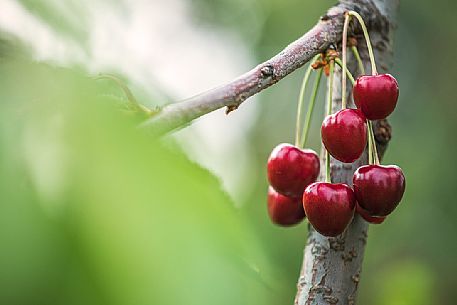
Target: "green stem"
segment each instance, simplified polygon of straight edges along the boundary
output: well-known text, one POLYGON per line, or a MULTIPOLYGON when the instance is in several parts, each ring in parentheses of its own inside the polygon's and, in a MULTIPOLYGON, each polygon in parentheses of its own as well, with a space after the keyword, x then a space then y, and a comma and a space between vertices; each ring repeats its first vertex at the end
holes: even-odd
POLYGON ((333 90, 334 72, 334 60, 331 60, 329 64, 329 85, 328 94, 327 99, 328 97, 327 104, 327 115, 331 115, 332 113, 332 108, 333 90))
POLYGON ((312 62, 313 62, 321 55, 316 55, 310 63, 305 73, 302 83, 299 96, 297 109, 296 124, 295 145, 298 146, 301 141, 300 140, 300 133, 301 121, 302 111, 305 93, 306 87, 312 70, 313 70, 312 66, 312 62))
MULTIPOLYGON (((372 123, 370 120, 367 120, 368 128, 368 163, 371 164, 379 164, 379 158, 377 153, 377 149, 375 140, 374 135, 372 123)), ((352 52, 358 63, 359 69, 362 75, 365 75, 365 70, 359 53, 357 47, 353 46, 351 48, 352 52)))
POLYGON ((347 70, 347 38, 348 28, 351 17, 349 14, 345 14, 345 20, 343 28, 342 49, 342 71, 343 69, 342 78, 342 87, 341 91, 342 95, 342 109, 346 109, 347 104, 346 99, 346 73, 343 72, 347 70))
MULTIPOLYGON (((355 80, 353 76, 350 71, 349 71, 346 66, 346 72, 347 76, 353 85, 355 82, 355 80)), ((341 59, 337 57, 335 57, 335 63, 339 65, 342 69, 343 71, 343 65, 341 59)))
POLYGON ((370 133, 370 138, 372 143, 373 155, 373 163, 377 165, 381 164, 380 163, 375 139, 374 134, 372 122, 369 119, 368 121, 368 126, 370 133))
POLYGON ((331 183, 331 172, 330 159, 330 155, 327 149, 326 151, 326 177, 325 182, 330 183, 331 183))
POLYGON ((362 28, 366 42, 369 54, 372 70, 372 75, 376 75, 377 73, 376 65, 373 50, 369 36, 368 31, 362 17, 357 12, 353 11, 349 11, 348 14, 349 15, 356 17, 360 24, 362 28))
POLYGON ((353 54, 356 59, 361 75, 365 75, 365 71, 363 63, 361 59, 360 55, 356 46, 352 46, 351 49, 353 54))
MULTIPOLYGON (((327 115, 331 115, 332 113, 333 88, 334 74, 334 60, 331 60, 329 64, 329 77, 328 92, 327 99, 328 97, 327 106, 327 115)), ((330 155, 327 149, 326 152, 326 182, 331 183, 330 160, 330 155)))
POLYGON ((368 164, 370 164, 370 165, 374 163, 373 156, 373 147, 372 134, 371 123, 368 119, 367 121, 368 127, 367 133, 368 139, 368 164))
POLYGON ((323 71, 322 67, 318 72, 317 76, 316 76, 312 93, 309 104, 308 105, 308 109, 306 114, 305 121, 303 129, 302 136, 300 143, 300 148, 301 148, 305 147, 307 140, 310 125, 313 111, 314 111, 314 107, 320 83, 321 78, 323 71))

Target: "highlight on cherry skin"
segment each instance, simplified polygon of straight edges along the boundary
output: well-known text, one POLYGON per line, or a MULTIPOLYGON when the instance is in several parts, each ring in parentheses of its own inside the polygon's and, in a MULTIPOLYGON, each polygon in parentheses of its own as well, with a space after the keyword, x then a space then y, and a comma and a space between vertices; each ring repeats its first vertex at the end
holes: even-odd
POLYGON ((362 111, 366 118, 370 120, 375 120, 384 119, 393 112, 396 106, 399 94, 399 87, 395 78, 389 74, 380 74, 378 75, 367 75, 359 77, 356 81, 353 87, 353 95, 354 101, 358 109, 362 111))
POLYGON ((359 205, 372 216, 388 216, 397 206, 401 200, 405 190, 405 178, 400 167, 393 165, 386 166, 380 165, 366 165, 358 168, 353 175, 353 185, 355 196, 359 205))
POLYGON ((369 223, 374 224, 379 224, 383 223, 386 218, 386 216, 372 216, 357 203, 356 206, 356 211, 363 219, 369 223))
POLYGON ((321 131, 322 141, 325 147, 334 158, 342 162, 351 163, 358 159, 363 152, 367 144, 367 128, 366 119, 360 111, 355 109, 344 109, 326 117, 322 124, 321 131))
POLYGON ((308 219, 314 228, 321 234, 328 237, 334 237, 339 235, 343 232, 353 219, 356 202, 354 192, 348 185, 339 183, 334 184, 323 182, 316 182, 307 187, 303 195, 303 206, 308 219))
POLYGON ((286 142, 275 147, 270 155, 267 164, 267 171, 269 183, 275 190, 283 195, 296 198, 301 198, 305 187, 316 180, 319 174, 320 166, 320 161, 318 155, 312 149, 301 149, 286 142))
POLYGON ((274 223, 281 226, 290 226, 295 225, 301 222, 305 217, 305 213, 300 198, 293 198, 282 195, 276 191, 270 186, 268 190, 267 200, 268 206, 268 213, 271 220, 274 223))

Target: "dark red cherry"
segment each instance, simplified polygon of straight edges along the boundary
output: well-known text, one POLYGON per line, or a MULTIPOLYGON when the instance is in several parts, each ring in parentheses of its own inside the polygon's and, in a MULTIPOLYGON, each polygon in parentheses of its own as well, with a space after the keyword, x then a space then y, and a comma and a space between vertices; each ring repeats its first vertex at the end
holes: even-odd
POLYGON ((356 206, 356 212, 366 221, 372 224, 379 224, 383 223, 386 218, 385 216, 377 217, 379 216, 372 216, 357 203, 356 206))
POLYGON ((321 129, 321 134, 323 143, 330 154, 337 160, 347 163, 352 163, 360 157, 364 150, 367 143, 367 128, 366 119, 360 111, 355 109, 344 109, 326 117, 323 122, 321 129))
POLYGON ((316 182, 307 187, 303 195, 303 206, 306 214, 309 221, 317 231, 323 235, 333 237, 342 234, 353 218, 356 201, 353 191, 350 187, 345 184, 335 184, 320 182, 316 182))
POLYGON ((398 84, 395 78, 389 74, 378 74, 380 75, 364 76, 359 77, 356 81, 353 88, 353 93, 354 101, 358 109, 360 109, 369 120, 376 120, 383 119, 393 112, 397 103, 399 92, 398 84))
POLYGON ((359 205, 372 216, 387 216, 394 210, 401 200, 405 189, 405 178, 400 167, 392 165, 388 166, 376 165, 366 165, 358 168, 355 172, 353 178, 353 182, 354 192, 359 205))
POLYGON ((293 198, 282 195, 276 191, 270 186, 268 190, 268 213, 273 223, 283 226, 289 226, 297 224, 302 221, 305 216, 305 213, 300 198, 293 198))
POLYGON ((307 149, 303 150, 296 147, 290 144, 281 144, 274 148, 269 158, 267 166, 268 178, 271 185, 277 192, 290 197, 301 198, 305 187, 316 180, 319 173, 320 163, 318 155, 312 150, 307 149))

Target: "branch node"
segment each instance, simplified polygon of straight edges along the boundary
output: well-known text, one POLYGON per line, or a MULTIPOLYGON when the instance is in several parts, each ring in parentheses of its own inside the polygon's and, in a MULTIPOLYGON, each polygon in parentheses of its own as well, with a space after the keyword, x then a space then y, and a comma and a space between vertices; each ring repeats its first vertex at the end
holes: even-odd
POLYGON ((263 67, 260 70, 261 73, 263 78, 265 78, 272 77, 274 74, 274 67, 271 65, 267 65, 263 67))
POLYGON ((327 14, 326 14, 320 17, 321 22, 322 21, 326 21, 330 19, 330 16, 327 14))
POLYGON ((227 115, 231 112, 237 109, 238 109, 239 105, 233 104, 235 105, 228 105, 226 108, 225 114, 227 115))

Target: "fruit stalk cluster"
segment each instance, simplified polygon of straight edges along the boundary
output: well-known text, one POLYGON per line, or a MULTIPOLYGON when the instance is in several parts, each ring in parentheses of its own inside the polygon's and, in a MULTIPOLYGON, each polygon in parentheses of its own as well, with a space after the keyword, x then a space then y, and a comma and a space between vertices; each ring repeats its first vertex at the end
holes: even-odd
MULTIPOLYGON (((346 15, 343 32, 342 62, 335 51, 330 51, 320 57, 311 67, 325 70, 330 80, 328 95, 329 99, 328 112, 321 125, 321 138, 327 154, 326 161, 326 181, 316 182, 320 171, 320 163, 317 153, 310 149, 304 149, 320 77, 316 77, 316 81, 304 125, 306 132, 305 139, 299 137, 301 110, 306 85, 311 69, 307 71, 300 95, 297 119, 296 143, 293 145, 284 143, 277 146, 271 153, 267 163, 267 170, 270 186, 268 192, 268 210, 271 220, 278 225, 288 226, 300 223, 306 216, 314 228, 323 235, 333 237, 343 233, 356 213, 368 222, 374 224, 382 223, 385 219, 399 204, 405 190, 405 178, 400 167, 393 165, 384 166, 379 163, 371 120, 385 119, 395 110, 399 94, 399 88, 396 80, 391 74, 378 74, 368 33, 361 17, 355 12, 349 11, 346 15), (352 17, 357 19, 362 26, 369 51, 372 69, 371 75, 366 75, 362 65, 359 61, 361 75, 355 80, 346 68, 347 29, 352 17), (334 63, 340 64, 345 77, 346 73, 353 82, 353 97, 356 109, 346 108, 345 89, 342 95, 342 109, 332 114, 332 89, 334 63), (369 164, 359 167, 353 175, 353 186, 341 183, 332 183, 330 175, 330 156, 344 163, 351 163, 360 158, 367 147, 369 164)), ((349 46, 356 58, 360 59, 356 46, 349 46)), ((342 79, 345 88, 346 77, 342 79)))

